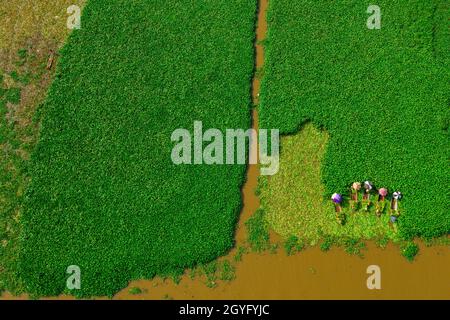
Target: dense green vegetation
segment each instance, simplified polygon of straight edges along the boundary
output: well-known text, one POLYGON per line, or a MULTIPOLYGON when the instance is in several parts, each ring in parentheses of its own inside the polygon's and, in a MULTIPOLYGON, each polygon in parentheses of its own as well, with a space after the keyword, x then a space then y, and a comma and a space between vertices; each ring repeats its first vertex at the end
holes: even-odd
POLYGON ((373 205, 368 213, 359 210, 355 212, 344 202, 343 211, 346 216, 346 224, 340 225, 337 221, 332 201, 322 198, 326 190, 321 182, 321 165, 329 139, 327 134, 314 127, 311 123, 306 123, 299 133, 281 138, 280 170, 276 175, 268 177, 261 177, 259 183, 261 205, 265 212, 265 219, 276 232, 288 240, 293 236, 301 239, 310 245, 317 244, 320 239, 333 238, 335 244, 346 245, 343 241, 347 238, 360 239, 370 239, 386 236, 391 239, 395 239, 395 234, 389 226, 389 216, 385 214, 379 219, 375 214, 375 209, 373 205))
MULTIPOLYGON (((351 182, 370 179, 378 187, 386 187, 391 191, 400 190, 404 196, 400 208, 399 229, 401 238, 411 238, 417 236, 432 237, 447 233, 450 229, 448 194, 449 179, 448 170, 449 149, 448 130, 449 119, 448 94, 450 76, 448 60, 449 37, 448 32, 448 4, 441 0, 421 1, 380 0, 376 3, 382 10, 381 30, 370 30, 366 27, 368 3, 355 0, 332 1, 328 0, 272 0, 268 17, 269 32, 266 47, 265 75, 262 84, 260 111, 260 126, 264 128, 279 128, 282 134, 295 134, 305 121, 311 121, 316 127, 326 129, 330 137, 322 166, 321 179, 325 187, 324 193, 327 197, 336 191, 348 195, 351 182)), ((298 175, 299 179, 283 179, 289 182, 283 197, 305 197, 305 192, 321 192, 317 189, 307 191, 308 185, 301 185, 309 173, 300 162, 296 169, 290 166, 291 176, 298 175)), ((375 221, 363 219, 359 233, 375 237, 385 236, 372 227, 379 228, 375 221)), ((288 225, 294 235, 304 231, 304 224, 288 225)), ((280 174, 283 170, 283 157, 293 158, 282 144, 280 174)), ((274 192, 269 191, 266 198, 273 203, 274 192)), ((278 214, 265 207, 268 217, 278 214)), ((296 148, 300 149, 305 146, 297 143, 296 148)), ((351 220, 347 225, 356 226, 351 220)), ((320 215, 316 221, 324 221, 320 215)))
POLYGON ((195 268, 189 270, 188 273, 189 278, 192 280, 196 279, 202 282, 209 288, 214 288, 218 286, 218 280, 225 281, 229 282, 235 279, 235 273, 236 269, 235 265, 237 261, 231 262, 226 259, 221 260, 215 260, 210 262, 206 264, 200 264, 195 268))
POLYGON ((171 161, 171 133, 178 128, 192 129, 194 120, 200 120, 206 128, 248 128, 250 124, 250 86, 253 67, 253 45, 256 2, 244 0, 195 1, 187 5, 178 1, 105 0, 89 2, 83 12, 81 30, 74 31, 61 52, 57 73, 42 111, 42 125, 40 141, 32 157, 31 185, 27 191, 26 209, 23 218, 23 237, 19 271, 30 293, 42 295, 56 295, 64 291, 77 295, 111 295, 132 279, 152 277, 156 274, 177 275, 185 268, 210 261, 232 248, 235 224, 241 205, 240 188, 244 179, 245 166, 174 165, 171 161), (81 269, 81 290, 66 291, 66 270, 69 265, 78 265, 81 269))

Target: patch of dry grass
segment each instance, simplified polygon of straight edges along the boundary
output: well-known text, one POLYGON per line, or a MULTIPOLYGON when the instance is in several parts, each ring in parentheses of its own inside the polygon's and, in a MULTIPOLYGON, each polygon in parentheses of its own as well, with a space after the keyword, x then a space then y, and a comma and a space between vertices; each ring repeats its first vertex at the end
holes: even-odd
POLYGON ((18 239, 20 231, 21 199, 29 179, 26 173, 27 162, 29 155, 37 140, 38 134, 38 122, 33 120, 38 106, 44 99, 55 69, 49 71, 45 69, 46 64, 50 50, 59 50, 70 31, 66 26, 67 15, 66 11, 68 6, 75 4, 82 7, 86 0, 40 0, 36 1, 22 0, 0 0, 0 88, 5 92, 12 90, 20 92, 20 100, 11 102, 0 94, 0 109, 5 108, 0 124, 0 166, 1 170, 0 181, 0 291, 6 290, 19 294, 22 290, 22 285, 16 276, 18 248, 18 239))
POLYGON ((336 220, 334 207, 331 200, 324 199, 325 190, 321 180, 321 164, 329 138, 327 133, 317 129, 310 123, 307 123, 298 134, 281 137, 280 170, 275 176, 260 178, 260 188, 261 205, 265 213, 266 219, 274 230, 286 239, 291 236, 295 236, 312 244, 316 244, 323 236, 330 236, 337 239, 351 238, 360 239, 367 239, 388 236, 393 239, 394 235, 389 226, 387 213, 378 219, 373 212, 365 213, 359 211, 353 214, 349 208, 343 208, 347 216, 347 223, 343 226, 339 225, 336 220))
POLYGON ((36 35, 49 40, 53 40, 60 44, 63 43, 70 31, 66 26, 67 16, 68 18, 67 9, 70 5, 77 5, 81 7, 85 4, 86 0, 38 0, 34 1, 26 0, 0 0, 0 49, 7 49, 16 48, 28 39, 36 35))

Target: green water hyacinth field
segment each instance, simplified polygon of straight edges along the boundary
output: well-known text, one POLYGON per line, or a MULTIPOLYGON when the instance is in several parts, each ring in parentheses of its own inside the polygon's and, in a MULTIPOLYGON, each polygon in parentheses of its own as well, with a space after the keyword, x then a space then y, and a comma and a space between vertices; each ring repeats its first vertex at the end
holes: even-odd
MULTIPOLYGON (((305 122, 310 121, 317 128, 328 131, 329 139, 321 164, 321 180, 325 187, 326 200, 335 192, 348 196, 353 182, 371 180, 377 188, 386 187, 392 192, 399 190, 403 195, 400 205, 401 214, 398 220, 399 238, 406 239, 421 236, 427 238, 446 234, 450 229, 450 215, 448 198, 449 174, 449 60, 448 3, 444 1, 376 1, 382 9, 381 29, 370 30, 365 26, 368 16, 366 2, 353 0, 333 1, 324 0, 304 1, 274 0, 270 2, 268 18, 268 38, 265 42, 266 59, 259 111, 261 127, 277 127, 285 135, 295 135, 305 122)), ((296 210, 298 217, 283 230, 281 217, 273 223, 284 233, 303 234, 304 224, 297 224, 305 219, 301 212, 314 212, 301 205, 296 210)), ((304 179, 294 179, 295 171, 291 170, 292 182, 291 189, 305 192, 309 185, 301 185, 304 179)), ((312 227, 316 233, 324 219, 310 218, 318 223, 312 227)), ((282 141, 281 162, 283 164, 283 153, 296 152, 284 149, 282 141)), ((288 198, 293 193, 278 189, 288 198)), ((269 217, 279 214, 268 209, 269 217)), ((269 186, 265 194, 272 196, 269 186)), ((364 234, 375 234, 368 229, 364 234)))
POLYGON ((31 174, 32 180, 26 194, 19 272, 29 292, 36 295, 58 295, 66 290, 67 266, 78 265, 83 273, 82 289, 75 293, 80 296, 112 295, 133 279, 150 278, 156 275, 176 275, 199 263, 208 262, 227 252, 233 245, 234 228, 241 206, 240 188, 244 181, 245 165, 225 166, 175 166, 171 160, 171 133, 178 128, 192 129, 194 120, 201 120, 205 126, 213 128, 248 128, 250 124, 250 86, 253 69, 253 47, 256 1, 229 0, 197 1, 187 5, 179 1, 88 1, 82 16, 82 28, 73 32, 62 50, 56 75, 43 108, 40 140, 32 157, 31 174))

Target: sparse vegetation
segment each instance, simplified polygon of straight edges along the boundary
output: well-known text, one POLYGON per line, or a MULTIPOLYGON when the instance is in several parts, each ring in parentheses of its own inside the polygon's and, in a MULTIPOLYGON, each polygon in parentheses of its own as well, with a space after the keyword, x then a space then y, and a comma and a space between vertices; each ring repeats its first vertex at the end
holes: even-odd
POLYGON ((231 281, 235 279, 235 268, 228 260, 224 260, 221 265, 220 268, 220 280, 227 281, 231 281))
POLYGON ((362 251, 367 248, 365 244, 362 240, 353 238, 347 238, 343 240, 343 244, 346 252, 350 254, 355 255, 362 257, 363 257, 362 251))
POLYGON ((247 241, 249 245, 251 250, 255 252, 262 252, 270 248, 270 242, 269 227, 264 215, 265 215, 263 210, 259 209, 246 221, 247 233, 247 237, 248 237, 247 241))
POLYGON ((284 244, 284 248, 286 252, 287 255, 291 255, 296 253, 299 252, 304 249, 305 245, 302 242, 297 236, 291 235, 285 240, 284 244))
POLYGON ((381 248, 385 248, 387 245, 389 241, 389 238, 385 236, 383 237, 382 237, 376 240, 376 244, 381 248))
POLYGON ((0 61, 6 68, 13 71, 8 72, 0 71, 0 149, 1 153, 0 160, 0 239, 1 243, 0 252, 0 292, 7 290, 17 294, 24 290, 20 280, 17 276, 17 263, 19 248, 19 239, 21 228, 20 220, 22 211, 23 194, 29 180, 28 171, 28 163, 29 155, 35 144, 37 136, 37 123, 30 120, 35 114, 36 104, 43 99, 44 90, 46 86, 45 79, 49 75, 39 66, 39 57, 25 53, 32 49, 21 49, 8 61, 0 61), (18 59, 23 63, 17 64, 18 59))
POLYGON ((142 293, 143 292, 141 288, 137 287, 133 287, 129 289, 129 293, 133 295, 138 295, 142 293))
POLYGON ((407 260, 411 262, 414 261, 415 258, 419 251, 419 249, 418 245, 413 242, 407 242, 402 248, 401 250, 402 254, 407 260))
POLYGON ((234 257, 234 261, 236 262, 240 262, 242 259, 243 253, 244 255, 247 251, 246 247, 242 246, 238 246, 237 251, 234 257))

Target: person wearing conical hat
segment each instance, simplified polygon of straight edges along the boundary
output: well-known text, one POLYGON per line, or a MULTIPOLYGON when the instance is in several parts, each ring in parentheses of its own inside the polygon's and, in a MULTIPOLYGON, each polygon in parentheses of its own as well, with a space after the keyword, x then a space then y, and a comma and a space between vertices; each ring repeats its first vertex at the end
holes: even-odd
POLYGON ((400 216, 399 209, 399 201, 402 197, 402 196, 401 192, 397 191, 392 194, 390 219, 390 223, 396 233, 397 231, 397 225, 398 217, 400 216))
POLYGON ((337 193, 334 193, 331 198, 335 206, 336 218, 339 224, 343 225, 345 220, 345 215, 342 211, 341 202, 342 204, 343 199, 342 195, 337 193))
POLYGON ((364 191, 362 203, 363 205, 363 209, 364 211, 368 211, 371 203, 370 195, 373 188, 373 186, 371 182, 369 181, 365 181, 364 184, 364 191))
POLYGON ((356 211, 358 206, 358 193, 361 188, 361 183, 359 182, 354 182, 351 187, 351 195, 350 206, 353 211, 356 211))
POLYGON ((378 191, 379 196, 378 199, 376 206, 376 214, 379 218, 383 212, 384 211, 386 202, 385 201, 385 197, 387 196, 388 192, 389 191, 385 188, 380 188, 378 191))

